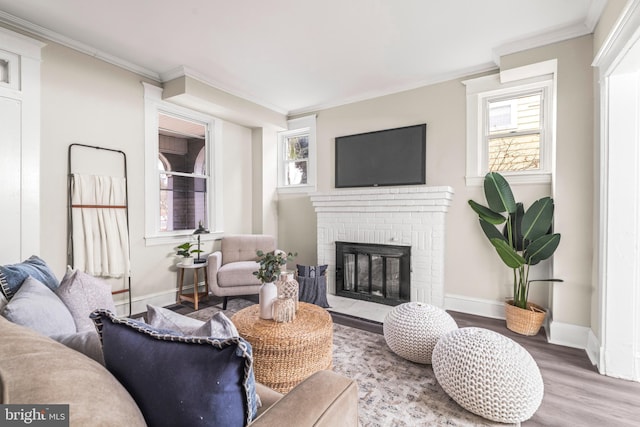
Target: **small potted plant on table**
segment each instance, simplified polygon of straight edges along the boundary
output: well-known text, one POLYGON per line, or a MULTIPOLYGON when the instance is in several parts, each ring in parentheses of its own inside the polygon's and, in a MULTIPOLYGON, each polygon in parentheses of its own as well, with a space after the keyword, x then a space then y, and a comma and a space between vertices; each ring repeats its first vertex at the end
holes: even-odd
POLYGON ((177 250, 177 255, 183 256, 184 258, 182 262, 183 265, 193 265, 193 259, 192 254, 202 253, 203 251, 199 249, 191 249, 195 244, 190 242, 186 242, 174 248, 177 250))
POLYGON ((552 197, 544 197, 534 202, 526 212, 522 203, 515 201, 511 188, 505 178, 496 171, 486 174, 484 181, 484 191, 488 207, 479 204, 472 200, 467 202, 478 215, 481 228, 496 250, 503 262, 513 270, 513 299, 506 301, 505 308, 506 312, 507 328, 523 335, 536 335, 547 313, 544 309, 528 301, 530 283, 536 282, 563 281, 558 279, 529 280, 530 266, 537 264, 541 261, 550 258, 558 247, 561 234, 552 232, 554 205, 552 197), (501 232, 496 226, 506 223, 501 232))

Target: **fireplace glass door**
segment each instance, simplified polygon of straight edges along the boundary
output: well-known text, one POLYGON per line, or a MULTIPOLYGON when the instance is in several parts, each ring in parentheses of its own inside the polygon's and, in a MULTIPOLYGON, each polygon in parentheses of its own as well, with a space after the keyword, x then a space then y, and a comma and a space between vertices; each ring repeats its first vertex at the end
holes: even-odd
POLYGON ((409 301, 410 295, 410 247, 386 245, 377 245, 336 242, 336 291, 338 295, 395 305, 409 301))

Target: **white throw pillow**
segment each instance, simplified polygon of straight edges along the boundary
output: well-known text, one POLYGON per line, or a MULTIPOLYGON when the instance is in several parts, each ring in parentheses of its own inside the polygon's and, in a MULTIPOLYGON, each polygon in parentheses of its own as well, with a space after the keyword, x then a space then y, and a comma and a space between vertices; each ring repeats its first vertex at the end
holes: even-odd
POLYGON ((95 331, 95 326, 89 316, 95 309, 106 309, 116 313, 116 309, 111 292, 111 286, 104 280, 90 275, 81 271, 68 268, 66 273, 55 293, 65 303, 73 317, 78 332, 91 331, 95 331))

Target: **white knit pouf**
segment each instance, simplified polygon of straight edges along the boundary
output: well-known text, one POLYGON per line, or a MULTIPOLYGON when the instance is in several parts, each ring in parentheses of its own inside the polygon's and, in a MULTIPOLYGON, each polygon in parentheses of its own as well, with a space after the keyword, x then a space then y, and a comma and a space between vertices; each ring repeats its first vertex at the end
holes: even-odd
POLYGON ((416 363, 430 364, 434 347, 441 336, 458 328, 454 319, 443 310, 432 305, 418 302, 411 302, 397 305, 386 316, 383 325, 383 331, 386 342, 390 349, 399 356, 416 363))
POLYGON ((456 330, 444 335, 435 346, 432 359, 432 366, 436 379, 447 394, 460 405, 471 412, 493 421, 505 423, 518 423, 529 419, 540 406, 544 391, 543 381, 536 362, 526 350, 514 341, 498 333, 486 329, 469 327, 456 330))

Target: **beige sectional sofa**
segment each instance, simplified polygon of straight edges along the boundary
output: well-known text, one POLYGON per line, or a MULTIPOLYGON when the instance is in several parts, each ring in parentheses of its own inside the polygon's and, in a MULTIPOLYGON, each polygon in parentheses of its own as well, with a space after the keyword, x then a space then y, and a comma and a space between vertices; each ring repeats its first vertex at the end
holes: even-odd
MULTIPOLYGON (((104 366, 81 353, 28 328, 14 324, 0 316, 0 400, 2 404, 70 404, 70 425, 75 426, 127 426, 132 427, 146 425, 143 416, 132 397, 104 366)), ((262 402, 262 406, 251 426, 357 426, 357 387, 354 381, 330 371, 320 371, 310 377, 284 396, 260 384, 255 385, 262 402)))

